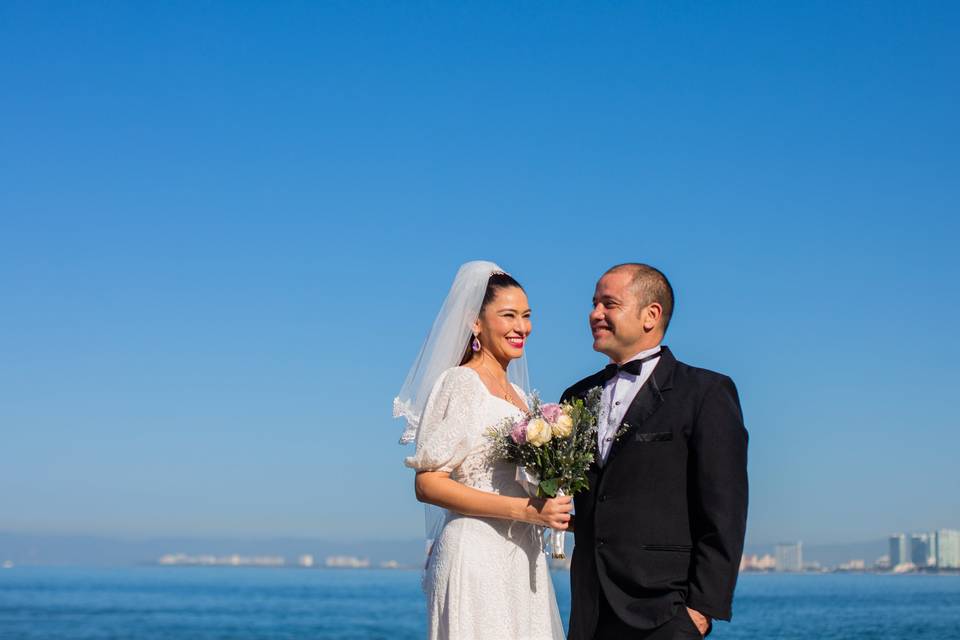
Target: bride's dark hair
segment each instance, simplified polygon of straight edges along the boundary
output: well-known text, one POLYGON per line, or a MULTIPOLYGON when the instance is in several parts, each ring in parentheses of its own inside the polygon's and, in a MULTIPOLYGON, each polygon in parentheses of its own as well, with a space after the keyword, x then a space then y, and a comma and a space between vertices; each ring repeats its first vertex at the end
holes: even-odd
MULTIPOLYGON (((502 272, 495 272, 489 277, 479 313, 481 315, 489 303, 493 301, 500 290, 515 287, 524 290, 521 284, 509 274, 502 272)), ((468 338, 464 353, 459 366, 463 366, 471 360, 474 354, 471 346, 474 336, 471 334, 468 338)))

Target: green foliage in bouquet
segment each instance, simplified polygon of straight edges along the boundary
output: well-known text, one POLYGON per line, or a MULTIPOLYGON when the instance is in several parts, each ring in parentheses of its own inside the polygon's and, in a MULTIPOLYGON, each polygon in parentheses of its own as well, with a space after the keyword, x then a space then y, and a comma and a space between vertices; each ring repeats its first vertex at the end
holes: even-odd
POLYGON ((533 396, 528 414, 518 419, 508 419, 490 430, 489 435, 494 445, 492 453, 494 458, 520 465, 537 485, 537 496, 542 498, 576 494, 588 488, 587 471, 595 459, 598 417, 602 390, 598 387, 590 390, 585 399, 575 399, 561 404, 541 402, 537 395, 533 396))

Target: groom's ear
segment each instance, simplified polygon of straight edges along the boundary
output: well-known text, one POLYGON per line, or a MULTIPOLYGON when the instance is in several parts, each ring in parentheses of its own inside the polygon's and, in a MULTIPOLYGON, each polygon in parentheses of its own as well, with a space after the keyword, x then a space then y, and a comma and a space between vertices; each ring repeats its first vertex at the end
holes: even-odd
POLYGON ((645 331, 653 331, 659 324, 663 315, 663 309, 661 304, 657 302, 652 302, 641 310, 641 317, 645 331))

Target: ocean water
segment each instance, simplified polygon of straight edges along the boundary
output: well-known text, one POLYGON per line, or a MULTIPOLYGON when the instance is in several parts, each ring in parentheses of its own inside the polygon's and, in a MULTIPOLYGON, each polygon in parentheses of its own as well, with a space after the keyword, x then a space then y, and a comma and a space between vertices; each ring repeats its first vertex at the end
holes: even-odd
MULTIPOLYGON (((144 640, 361 639, 423 638, 425 607, 419 585, 420 574, 412 571, 154 567, 98 569, 17 567, 0 571, 0 640, 144 640)), ((742 575, 737 588, 734 623, 718 623, 712 638, 747 639, 960 639, 960 576, 912 575, 749 575, 742 575)), ((565 617, 569 607, 568 573, 553 574, 562 613, 565 617)))

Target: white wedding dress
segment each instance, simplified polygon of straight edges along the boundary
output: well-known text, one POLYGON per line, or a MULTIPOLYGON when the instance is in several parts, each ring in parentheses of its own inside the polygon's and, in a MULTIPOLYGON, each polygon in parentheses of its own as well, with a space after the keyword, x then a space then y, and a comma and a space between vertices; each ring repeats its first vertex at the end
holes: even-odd
MULTIPOLYGON (((538 527, 521 522, 469 516, 448 512, 441 531, 433 546, 427 565, 424 580, 428 609, 428 634, 431 639, 561 640, 564 633, 538 527)), ((505 418, 519 416, 520 412, 514 405, 489 393, 477 373, 468 367, 454 367, 443 372, 436 382, 425 407, 417 434, 415 455, 406 459, 406 465, 418 470, 450 472, 452 479, 477 489, 502 495, 523 497, 527 494, 516 480, 516 465, 491 460, 489 454, 491 444, 485 433, 505 418)))

